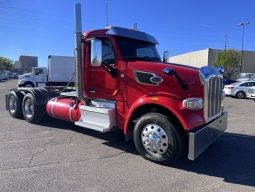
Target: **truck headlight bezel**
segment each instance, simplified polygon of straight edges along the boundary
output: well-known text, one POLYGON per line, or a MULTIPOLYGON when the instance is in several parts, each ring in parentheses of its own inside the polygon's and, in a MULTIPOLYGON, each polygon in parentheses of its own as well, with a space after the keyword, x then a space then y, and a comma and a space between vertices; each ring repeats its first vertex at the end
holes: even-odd
POLYGON ((195 98, 188 98, 184 100, 183 101, 182 103, 184 108, 186 109, 193 110, 199 110, 203 109, 204 105, 204 102, 202 98, 198 98, 194 97, 195 98))

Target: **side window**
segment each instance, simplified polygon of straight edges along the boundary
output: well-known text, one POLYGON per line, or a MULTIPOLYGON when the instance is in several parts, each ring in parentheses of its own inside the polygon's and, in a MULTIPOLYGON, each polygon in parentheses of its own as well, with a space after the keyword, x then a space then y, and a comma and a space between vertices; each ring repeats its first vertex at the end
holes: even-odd
POLYGON ((111 41, 108 39, 102 39, 102 62, 105 64, 113 64, 115 63, 115 59, 113 46, 111 41))
POLYGON ((36 69, 35 71, 35 75, 43 74, 43 69, 36 69))

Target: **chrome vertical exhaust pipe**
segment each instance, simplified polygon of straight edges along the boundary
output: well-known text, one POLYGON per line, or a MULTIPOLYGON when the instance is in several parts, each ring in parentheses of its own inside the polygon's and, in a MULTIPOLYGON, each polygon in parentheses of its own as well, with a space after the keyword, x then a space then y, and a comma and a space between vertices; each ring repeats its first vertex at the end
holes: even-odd
POLYGON ((75 67, 76 75, 76 82, 75 84, 78 98, 81 99, 83 98, 82 87, 82 37, 83 39, 82 30, 82 23, 81 8, 81 4, 79 3, 78 2, 75 6, 75 45, 76 43, 75 50, 75 57, 76 69, 75 67))

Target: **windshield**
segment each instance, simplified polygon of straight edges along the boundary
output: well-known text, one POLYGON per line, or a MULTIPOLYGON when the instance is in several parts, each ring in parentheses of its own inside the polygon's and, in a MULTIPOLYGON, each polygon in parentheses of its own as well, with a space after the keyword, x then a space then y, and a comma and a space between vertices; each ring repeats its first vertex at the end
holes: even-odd
POLYGON ((159 55, 155 46, 155 44, 148 42, 132 39, 131 38, 117 37, 118 44, 120 48, 120 49, 123 59, 131 61, 132 60, 148 61, 161 62, 160 56, 159 55))

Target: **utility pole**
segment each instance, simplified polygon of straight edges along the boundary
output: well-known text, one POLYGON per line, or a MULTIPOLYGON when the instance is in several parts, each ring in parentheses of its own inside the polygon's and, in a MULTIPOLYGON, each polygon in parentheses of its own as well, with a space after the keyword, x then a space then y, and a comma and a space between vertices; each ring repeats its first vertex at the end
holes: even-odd
POLYGON ((228 35, 226 32, 225 37, 224 50, 225 52, 227 48, 228 35))
POLYGON ((109 24, 108 21, 108 0, 105 0, 105 4, 106 14, 106 26, 107 28, 109 24))
POLYGON ((245 25, 247 25, 251 23, 249 22, 242 22, 238 24, 237 25, 237 26, 241 26, 242 28, 242 34, 241 47, 241 51, 240 66, 240 74, 242 72, 243 60, 243 53, 244 39, 244 29, 245 25))

